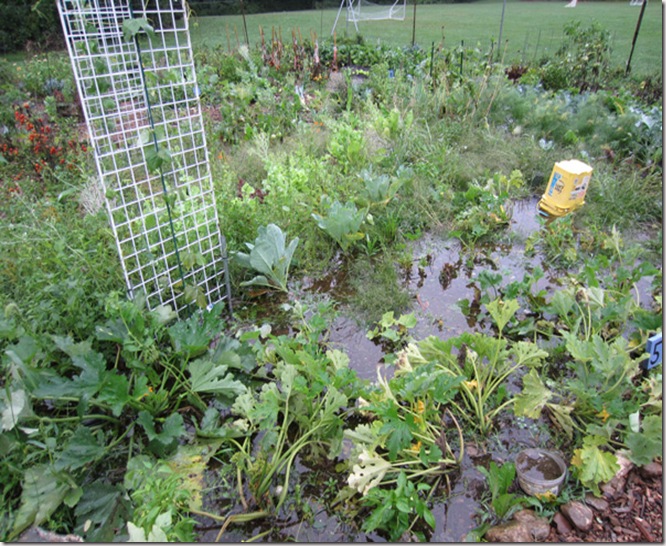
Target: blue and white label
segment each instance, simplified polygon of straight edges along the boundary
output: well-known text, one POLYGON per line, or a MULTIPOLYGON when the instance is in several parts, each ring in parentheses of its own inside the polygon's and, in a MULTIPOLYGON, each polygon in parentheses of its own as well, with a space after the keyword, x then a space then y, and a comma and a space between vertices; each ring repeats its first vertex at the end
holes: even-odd
POLYGON ((662 352, 663 348, 662 339, 662 333, 658 333, 648 339, 646 347, 646 351, 648 354, 648 359, 643 362, 643 367, 648 370, 662 363, 662 352))

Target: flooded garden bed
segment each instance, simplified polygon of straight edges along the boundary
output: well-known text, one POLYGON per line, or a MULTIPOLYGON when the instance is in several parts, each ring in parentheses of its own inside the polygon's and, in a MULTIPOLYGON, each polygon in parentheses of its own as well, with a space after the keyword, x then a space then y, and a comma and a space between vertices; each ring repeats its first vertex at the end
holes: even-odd
MULTIPOLYGON (((76 88, 67 56, 57 52, 0 67, 0 201, 0 343, 3 377, 0 399, 0 475, 5 504, 0 517, 0 538, 11 541, 47 536, 89 541, 309 541, 487 541, 509 527, 538 540, 662 537, 648 526, 660 516, 659 474, 662 452, 662 365, 649 366, 662 326, 662 120, 653 80, 618 76, 607 81, 570 61, 594 56, 602 67, 609 63, 609 37, 600 27, 571 24, 565 49, 531 66, 504 66, 490 52, 471 47, 393 48, 340 37, 323 41, 294 34, 286 47, 279 32, 255 47, 201 48, 190 56, 198 79, 182 78, 181 66, 163 70, 176 56, 159 57, 140 91, 159 102, 169 136, 152 127, 134 135, 115 133, 103 144, 114 154, 126 146, 133 168, 110 159, 99 171, 77 93, 110 90, 107 71, 90 87, 76 88), (545 218, 536 210, 554 164, 572 157, 594 169, 584 204, 563 216, 545 218), (560 455, 568 468, 560 490, 533 496, 521 489, 515 457, 525 448, 543 448, 560 455), (131 262, 155 279, 151 297, 172 297, 157 305, 138 289, 124 290, 131 262), (194 171, 177 174, 172 189, 164 173, 202 156, 194 171), (209 252, 218 256, 224 276, 203 271, 209 252), (188 106, 168 105, 161 84, 180 89, 171 98, 188 106), (185 121, 202 103, 201 127, 185 121), (587 514, 596 509, 589 529, 571 513, 587 514), (194 184, 206 165, 211 188, 194 184), (207 244, 198 248, 191 239, 205 233, 207 244), (107 187, 110 172, 123 191, 107 187), (189 130, 193 149, 178 134, 189 130), (188 242, 179 248, 178 229, 188 242)), ((105 96, 95 101, 95 130, 135 129, 149 117, 126 118, 126 104, 105 96)), ((128 18, 117 46, 149 46, 154 30, 147 19, 128 18)), ((117 66, 90 61, 85 74, 117 66)), ((97 55, 85 40, 79 49, 97 55)))

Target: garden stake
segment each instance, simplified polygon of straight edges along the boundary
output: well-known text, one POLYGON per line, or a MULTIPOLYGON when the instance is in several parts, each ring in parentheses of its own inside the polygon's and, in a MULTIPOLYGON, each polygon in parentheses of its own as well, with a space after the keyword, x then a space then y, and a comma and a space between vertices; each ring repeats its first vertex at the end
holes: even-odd
POLYGON ((629 75, 630 69, 631 61, 633 54, 639 31, 641 26, 642 20, 646 6, 647 6, 648 0, 643 0, 637 23, 633 37, 632 44, 630 52, 625 71, 625 75, 629 75))

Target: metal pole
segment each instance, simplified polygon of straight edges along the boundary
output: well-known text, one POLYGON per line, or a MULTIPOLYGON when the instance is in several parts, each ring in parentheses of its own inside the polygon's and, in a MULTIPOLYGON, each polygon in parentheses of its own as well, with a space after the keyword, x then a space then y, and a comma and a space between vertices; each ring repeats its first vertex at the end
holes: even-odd
POLYGON ((625 75, 628 75, 630 71, 630 65, 638 35, 645 9, 649 0, 643 0, 643 1, 634 34, 631 48, 625 71, 625 75))
POLYGON ((416 19, 416 10, 417 0, 414 0, 413 11, 413 19, 412 36, 412 40, 411 44, 412 48, 414 47, 415 43, 415 39, 416 19))
POLYGON ((501 16, 499 35, 498 42, 498 59, 501 48, 501 43, 503 27, 505 11, 506 4, 506 0, 503 0, 503 4, 501 16))
POLYGON ((246 21, 245 10, 244 1, 240 0, 240 5, 242 16, 246 44, 249 48, 249 40, 247 26, 246 21))

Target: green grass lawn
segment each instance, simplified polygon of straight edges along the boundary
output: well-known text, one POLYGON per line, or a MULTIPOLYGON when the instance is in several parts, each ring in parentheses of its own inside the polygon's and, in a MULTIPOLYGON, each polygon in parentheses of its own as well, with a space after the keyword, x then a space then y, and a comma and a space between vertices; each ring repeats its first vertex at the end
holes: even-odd
MULTIPOLYGON (((641 7, 630 6, 628 0, 613 2, 596 2, 580 1, 576 8, 564 8, 565 1, 544 2, 517 0, 508 0, 506 7, 501 41, 506 46, 505 61, 529 61, 552 54, 562 43, 565 23, 578 20, 584 27, 596 20, 612 34, 613 62, 616 66, 625 68, 641 7)), ((464 40, 465 46, 478 46, 485 52, 493 41, 498 40, 503 3, 499 0, 485 0, 471 3, 434 5, 418 5, 416 16, 416 43, 427 49, 442 42, 445 47, 456 47, 464 40)), ((280 12, 246 16, 248 34, 251 45, 258 44, 260 26, 270 39, 271 28, 280 29, 285 44, 291 40, 291 30, 300 30, 302 37, 309 37, 313 31, 320 38, 329 38, 338 9, 280 12)), ((662 73, 662 25, 660 4, 653 1, 646 8, 632 60, 632 73, 636 75, 662 73)), ((194 46, 218 44, 236 46, 244 37, 242 16, 192 17, 192 38, 194 46)), ((409 1, 405 21, 372 21, 359 23, 359 31, 367 41, 409 46, 412 40, 413 7, 409 1)), ((354 25, 347 22, 343 11, 336 30, 338 35, 357 35, 354 25)))

